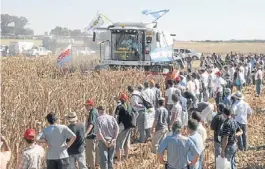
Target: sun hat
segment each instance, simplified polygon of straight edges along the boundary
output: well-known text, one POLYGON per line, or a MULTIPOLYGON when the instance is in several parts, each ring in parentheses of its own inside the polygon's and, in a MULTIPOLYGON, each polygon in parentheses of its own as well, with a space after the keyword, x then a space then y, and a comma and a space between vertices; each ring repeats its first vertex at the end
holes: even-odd
POLYGON ((245 99, 244 98, 243 94, 239 91, 238 91, 232 95, 233 97, 239 100, 245 99))
POLYGON ((77 117, 76 112, 69 112, 67 116, 68 121, 71 122, 77 121, 77 117))
POLYGON ((36 131, 33 129, 27 129, 24 134, 24 137, 25 139, 34 141, 36 137, 36 131))

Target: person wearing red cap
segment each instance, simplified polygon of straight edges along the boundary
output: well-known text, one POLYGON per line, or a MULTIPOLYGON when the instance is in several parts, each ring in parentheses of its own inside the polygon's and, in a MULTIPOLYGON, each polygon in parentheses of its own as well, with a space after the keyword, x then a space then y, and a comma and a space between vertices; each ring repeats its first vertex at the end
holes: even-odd
POLYGON ((223 89, 226 85, 227 83, 222 77, 221 78, 222 74, 219 70, 217 73, 216 71, 216 77, 213 82, 214 82, 214 95, 216 103, 216 105, 217 105, 222 102, 223 98, 223 89))
POLYGON ((128 95, 127 97, 126 93, 122 93, 119 98, 117 102, 118 103, 116 108, 115 111, 115 115, 118 115, 119 114, 119 110, 121 106, 125 108, 125 110, 128 110, 129 108, 129 106, 127 102, 128 100, 128 95))
POLYGON ((11 157, 11 150, 7 142, 7 141, 3 135, 1 135, 0 144, 0 169, 6 169, 6 166, 11 157))
POLYGON ((25 148, 21 156, 17 169, 42 169, 42 163, 44 156, 45 153, 44 148, 36 144, 35 139, 36 141, 36 133, 34 129, 27 129, 24 134, 24 139, 27 145, 26 150, 25 148))
POLYGON ((120 162, 121 162, 122 154, 122 150, 124 150, 125 158, 126 159, 128 158, 130 146, 131 128, 135 127, 136 126, 132 124, 133 122, 132 110, 131 109, 127 103, 128 100, 128 96, 124 93, 122 93, 120 97, 120 103, 116 108, 115 113, 117 116, 117 121, 119 125, 120 129, 120 132, 117 138, 116 145, 116 149, 117 161, 120 162))
POLYGON ((92 99, 88 99, 84 105, 88 114, 87 113, 86 127, 86 134, 85 132, 86 138, 86 154, 87 164, 90 168, 91 169, 95 169, 97 165, 98 164, 99 164, 99 158, 98 152, 99 154, 98 147, 98 143, 96 140, 96 136, 94 130, 95 125, 97 117, 98 117, 98 113, 97 109, 94 108, 95 104, 93 100, 92 99))

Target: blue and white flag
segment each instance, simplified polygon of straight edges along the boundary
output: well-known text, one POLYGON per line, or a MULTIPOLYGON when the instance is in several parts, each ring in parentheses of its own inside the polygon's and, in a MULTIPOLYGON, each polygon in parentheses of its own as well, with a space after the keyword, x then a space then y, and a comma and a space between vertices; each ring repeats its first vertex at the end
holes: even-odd
POLYGON ((169 9, 165 9, 163 10, 144 10, 143 9, 142 14, 146 15, 150 15, 156 20, 163 16, 165 13, 169 12, 169 9))
POLYGON ((172 58, 173 52, 173 45, 168 45, 170 46, 166 46, 161 48, 155 48, 152 50, 150 52, 151 61, 154 62, 166 62, 173 61, 173 56, 172 58))

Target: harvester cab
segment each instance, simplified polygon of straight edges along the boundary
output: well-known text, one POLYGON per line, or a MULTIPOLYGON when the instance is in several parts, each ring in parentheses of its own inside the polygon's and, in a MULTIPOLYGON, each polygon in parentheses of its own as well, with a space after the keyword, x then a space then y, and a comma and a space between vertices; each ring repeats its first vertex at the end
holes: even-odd
MULTIPOLYGON (((157 65, 164 64, 162 65, 178 62, 178 60, 173 55, 173 40, 167 40, 171 37, 162 32, 157 29, 157 23, 115 23, 108 27, 106 31, 110 34, 110 38, 100 43, 100 65, 96 68, 131 67, 139 67, 144 68, 145 71, 151 71, 151 69, 157 65)), ((96 39, 96 33, 93 33, 93 41, 97 40, 96 39)))

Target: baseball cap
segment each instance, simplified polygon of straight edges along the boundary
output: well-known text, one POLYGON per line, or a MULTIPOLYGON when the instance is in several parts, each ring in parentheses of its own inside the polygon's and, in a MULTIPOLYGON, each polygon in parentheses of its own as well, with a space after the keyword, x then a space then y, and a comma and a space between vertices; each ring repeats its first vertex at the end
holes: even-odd
POLYGON ((89 105, 93 106, 94 105, 94 101, 91 99, 90 99, 86 101, 85 105, 89 105))
POLYGON ((180 76, 177 76, 175 80, 176 82, 180 82, 181 80, 180 76))
POLYGON ((219 71, 215 73, 216 75, 221 76, 222 76, 222 72, 219 71))
POLYGON ((33 129, 27 129, 24 134, 24 138, 28 140, 35 140, 36 136, 36 131, 33 129))
POLYGON ((120 97, 120 100, 127 101, 128 99, 128 95, 127 97, 126 93, 122 93, 120 97))

